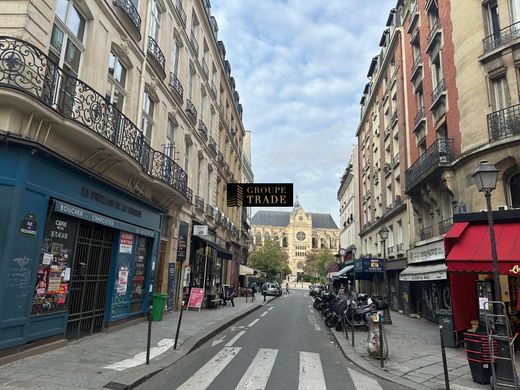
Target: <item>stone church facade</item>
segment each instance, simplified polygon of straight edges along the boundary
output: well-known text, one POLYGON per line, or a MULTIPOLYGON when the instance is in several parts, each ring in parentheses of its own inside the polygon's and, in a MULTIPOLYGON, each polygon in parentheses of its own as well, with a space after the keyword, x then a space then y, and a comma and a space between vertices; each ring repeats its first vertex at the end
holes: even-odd
POLYGON ((314 249, 327 249, 336 254, 339 249, 339 237, 340 231, 330 214, 305 212, 297 200, 292 211, 272 211, 260 210, 252 217, 252 231, 255 249, 261 247, 266 239, 270 238, 279 244, 283 251, 287 253, 292 274, 288 277, 292 280, 296 278, 298 272, 303 272, 307 254, 314 249))

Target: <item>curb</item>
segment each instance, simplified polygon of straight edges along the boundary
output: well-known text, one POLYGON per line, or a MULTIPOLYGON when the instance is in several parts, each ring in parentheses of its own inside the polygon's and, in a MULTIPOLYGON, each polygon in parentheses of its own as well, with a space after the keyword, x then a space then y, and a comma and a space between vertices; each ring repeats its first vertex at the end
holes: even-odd
POLYGON ((177 350, 180 353, 174 359, 164 366, 141 377, 125 387, 121 387, 121 390, 129 390, 136 387, 160 372, 169 367, 179 360, 186 356, 202 345, 214 336, 222 331, 234 323, 237 322, 248 315, 261 308, 278 297, 274 297, 266 302, 259 304, 236 315, 225 319, 220 322, 215 324, 202 332, 198 335, 190 338, 177 350))

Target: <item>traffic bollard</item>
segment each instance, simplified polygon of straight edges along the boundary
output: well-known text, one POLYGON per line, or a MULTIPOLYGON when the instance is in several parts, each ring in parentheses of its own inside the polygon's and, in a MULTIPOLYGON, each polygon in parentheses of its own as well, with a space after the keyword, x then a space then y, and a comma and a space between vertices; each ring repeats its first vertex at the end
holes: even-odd
POLYGON ((177 349, 177 342, 179 335, 182 318, 182 316, 184 309, 184 302, 183 300, 181 306, 180 310, 180 314, 177 326, 176 334, 175 339, 174 346, 173 350, 177 349))
POLYGON ((443 327, 441 324, 439 327, 440 332, 441 346, 441 350, 443 365, 445 382, 446 390, 450 390, 449 379, 447 363, 445 347, 443 335, 443 327))
POLYGON ((383 324, 381 318, 379 318, 378 326, 379 332, 379 340, 380 346, 379 350, 380 360, 380 364, 381 368, 384 368, 384 352, 383 329, 383 324))
POLYGON ((150 355, 151 334, 152 328, 152 320, 151 311, 152 307, 151 305, 148 311, 148 328, 147 341, 146 360, 146 365, 149 365, 150 355))
POLYGON ((354 310, 355 312, 354 308, 352 311, 351 320, 352 336, 352 344, 353 348, 355 346, 354 333, 354 310))

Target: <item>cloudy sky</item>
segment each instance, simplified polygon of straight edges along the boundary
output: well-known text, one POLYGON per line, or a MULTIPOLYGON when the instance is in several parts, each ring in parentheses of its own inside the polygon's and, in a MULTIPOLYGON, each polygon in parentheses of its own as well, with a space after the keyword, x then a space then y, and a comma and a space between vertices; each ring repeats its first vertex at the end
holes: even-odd
POLYGON ((252 160, 255 182, 292 182, 300 203, 306 211, 330 213, 339 227, 339 204, 337 194, 340 179, 351 153, 359 118, 359 103, 371 58, 379 52, 378 44, 390 10, 397 0, 212 0, 212 14, 216 17, 219 28, 219 39, 223 39, 244 110, 243 123, 252 133, 252 160))

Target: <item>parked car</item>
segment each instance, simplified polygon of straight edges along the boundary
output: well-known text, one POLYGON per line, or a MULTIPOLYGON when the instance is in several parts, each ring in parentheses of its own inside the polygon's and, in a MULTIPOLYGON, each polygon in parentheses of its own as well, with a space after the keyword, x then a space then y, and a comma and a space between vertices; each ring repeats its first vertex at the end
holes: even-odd
POLYGON ((275 283, 268 283, 267 293, 265 294, 273 296, 278 296, 282 294, 281 288, 280 288, 279 284, 275 283))

